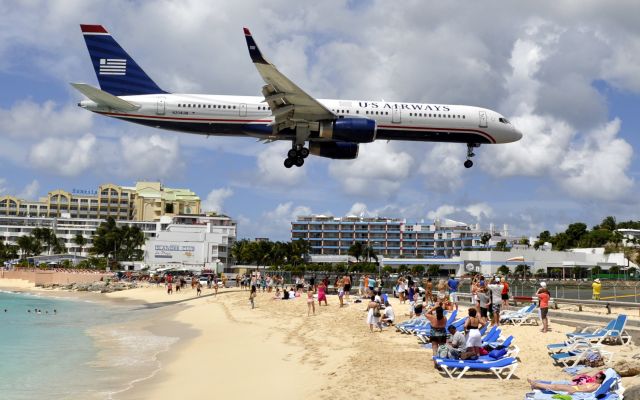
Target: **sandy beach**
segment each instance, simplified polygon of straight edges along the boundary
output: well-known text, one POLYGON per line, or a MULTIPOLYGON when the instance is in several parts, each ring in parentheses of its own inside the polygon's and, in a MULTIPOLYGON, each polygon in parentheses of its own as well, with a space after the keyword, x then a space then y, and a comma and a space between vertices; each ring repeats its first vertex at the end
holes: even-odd
MULTIPOLYGON (((204 289, 202 297, 197 298, 191 287, 168 296, 163 286, 148 286, 135 289, 100 295, 113 301, 132 301, 162 310, 153 320, 141 321, 137 325, 158 335, 181 338, 169 350, 159 355, 160 368, 147 379, 134 383, 130 389, 116 395, 115 399, 168 399, 216 396, 221 398, 242 397, 258 397, 262 399, 392 399, 407 396, 423 398, 476 399, 478 392, 507 399, 522 399, 529 389, 525 378, 568 379, 559 367, 553 366, 545 348, 545 344, 561 342, 573 328, 555 324, 551 313, 551 332, 542 335, 538 326, 503 326, 503 335, 514 335, 516 344, 520 349, 520 365, 510 381, 500 381, 489 373, 469 373, 462 380, 451 380, 433 368, 430 349, 421 348, 415 337, 396 333, 395 328, 388 328, 381 333, 371 333, 365 322, 364 304, 351 304, 339 309, 337 296, 329 296, 329 307, 316 305, 316 315, 307 317, 307 304, 302 298, 287 301, 273 300, 273 294, 259 293, 254 311, 250 309, 247 290, 223 289, 215 297, 212 290, 204 289)), ((391 299, 400 321, 404 320, 407 307, 391 299)), ((624 352, 630 349, 611 345, 608 350, 624 352)))

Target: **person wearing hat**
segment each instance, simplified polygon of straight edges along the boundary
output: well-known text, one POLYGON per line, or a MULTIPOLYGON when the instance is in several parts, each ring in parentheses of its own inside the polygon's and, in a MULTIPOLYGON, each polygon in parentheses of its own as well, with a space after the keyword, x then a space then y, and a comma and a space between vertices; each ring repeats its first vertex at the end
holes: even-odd
POLYGON ((600 300, 601 290, 601 286, 602 286, 600 281, 597 277, 593 282, 592 287, 592 299, 595 300, 600 300))

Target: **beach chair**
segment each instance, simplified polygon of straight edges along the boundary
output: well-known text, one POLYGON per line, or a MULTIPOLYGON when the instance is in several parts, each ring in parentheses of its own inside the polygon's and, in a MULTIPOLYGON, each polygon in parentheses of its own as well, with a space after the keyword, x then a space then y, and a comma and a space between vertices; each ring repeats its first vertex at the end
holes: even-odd
POLYGON ((553 396, 561 395, 570 397, 573 400, 596 400, 621 399, 624 392, 621 382, 621 377, 613 369, 609 368, 605 370, 605 379, 598 389, 592 393, 583 393, 585 392, 570 394, 564 392, 545 390, 535 390, 526 394, 525 396, 525 400, 551 400, 557 398, 553 396))
POLYGON ((571 367, 575 366, 581 362, 587 360, 590 354, 597 352, 605 359, 605 363, 610 363, 613 357, 613 353, 602 349, 601 347, 596 348, 590 344, 580 343, 575 346, 571 351, 551 354, 550 355, 554 362, 565 367, 571 367))
POLYGON ((498 377, 499 380, 507 380, 511 378, 518 365, 516 358, 510 357, 509 357, 491 361, 469 360, 450 360, 444 359, 436 364, 452 379, 460 379, 469 371, 489 371, 498 377))
POLYGON ((595 348, 601 348, 601 345, 593 344, 592 345, 590 341, 582 339, 577 339, 573 341, 567 341, 563 343, 551 344, 547 345, 547 349, 550 354, 573 351, 575 349, 581 347, 586 347, 584 346, 595 348))
POLYGON ((535 309, 536 309, 536 304, 532 304, 527 307, 521 311, 510 315, 505 316, 501 316, 500 322, 506 324, 512 323, 511 324, 519 326, 524 325, 538 325, 538 314, 535 309))
POLYGON ((501 348, 509 348, 514 338, 511 334, 509 337, 508 337, 503 341, 496 340, 496 341, 489 342, 483 343, 485 347, 488 347, 492 349, 501 348))
POLYGON ((512 315, 515 315, 523 313, 529 306, 525 306, 517 310, 505 310, 500 312, 501 320, 504 318, 508 317, 512 315))
POLYGON ((574 340, 579 339, 587 340, 593 343, 600 344, 604 342, 627 344, 632 344, 632 338, 625 330, 627 319, 627 315, 621 314, 614 320, 609 323, 606 327, 598 329, 592 332, 590 331, 591 327, 584 328, 582 332, 576 333, 571 333, 567 334, 567 337, 574 340))
MULTIPOLYGON (((430 342, 430 333, 431 327, 429 323, 428 326, 416 328, 411 332, 417 336, 419 342, 425 344, 430 342)), ((457 314, 457 310, 455 310, 448 319, 446 325, 447 329, 451 324, 459 324, 461 320, 463 325, 465 319, 466 321, 466 317, 458 321, 454 321, 457 314)), ((460 329, 457 325, 455 329, 460 329)))
POLYGON ((502 331, 496 327, 498 326, 493 326, 489 332, 482 338, 483 343, 486 342, 488 343, 497 341, 499 339, 501 332, 502 331))

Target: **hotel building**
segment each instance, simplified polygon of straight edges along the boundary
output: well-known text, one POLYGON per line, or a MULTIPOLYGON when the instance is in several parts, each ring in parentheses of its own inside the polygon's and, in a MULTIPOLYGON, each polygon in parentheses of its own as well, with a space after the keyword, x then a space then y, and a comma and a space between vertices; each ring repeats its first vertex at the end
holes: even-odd
POLYGON ((291 225, 291 240, 304 239, 310 242, 312 254, 323 255, 346 255, 350 246, 357 242, 365 243, 373 248, 378 254, 388 258, 450 258, 459 255, 462 250, 480 249, 486 247, 481 242, 481 231, 474 227, 456 221, 436 219, 433 224, 415 223, 401 219, 348 216, 341 218, 321 215, 299 216, 291 225))
POLYGON ((159 221, 161 216, 171 216, 185 214, 201 214, 200 198, 193 192, 188 189, 176 189, 164 187, 160 182, 137 182, 135 187, 130 187, 107 184, 100 185, 97 190, 82 190, 74 189, 70 192, 60 189, 52 191, 38 201, 32 201, 20 199, 14 196, 0 196, 0 216, 34 217, 59 218, 63 216, 81 219, 105 219, 109 217, 122 221, 159 221))

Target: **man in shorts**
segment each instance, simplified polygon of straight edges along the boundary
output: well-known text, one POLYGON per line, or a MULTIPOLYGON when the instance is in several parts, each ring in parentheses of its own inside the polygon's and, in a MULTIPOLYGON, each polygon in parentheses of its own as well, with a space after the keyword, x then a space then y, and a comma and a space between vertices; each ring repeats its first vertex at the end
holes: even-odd
POLYGON ((502 306, 502 292, 504 285, 500 283, 500 280, 497 276, 492 283, 487 286, 491 293, 492 306, 493 316, 493 322, 494 326, 499 326, 501 306, 502 306))
POLYGON ((455 305, 455 309, 458 310, 458 289, 459 283, 460 282, 455 279, 455 275, 451 275, 450 279, 448 281, 447 286, 448 284, 449 295, 450 301, 455 305))
POLYGON ((349 300, 351 285, 351 277, 348 275, 344 275, 343 279, 344 285, 344 296, 346 301, 348 302, 349 300))

